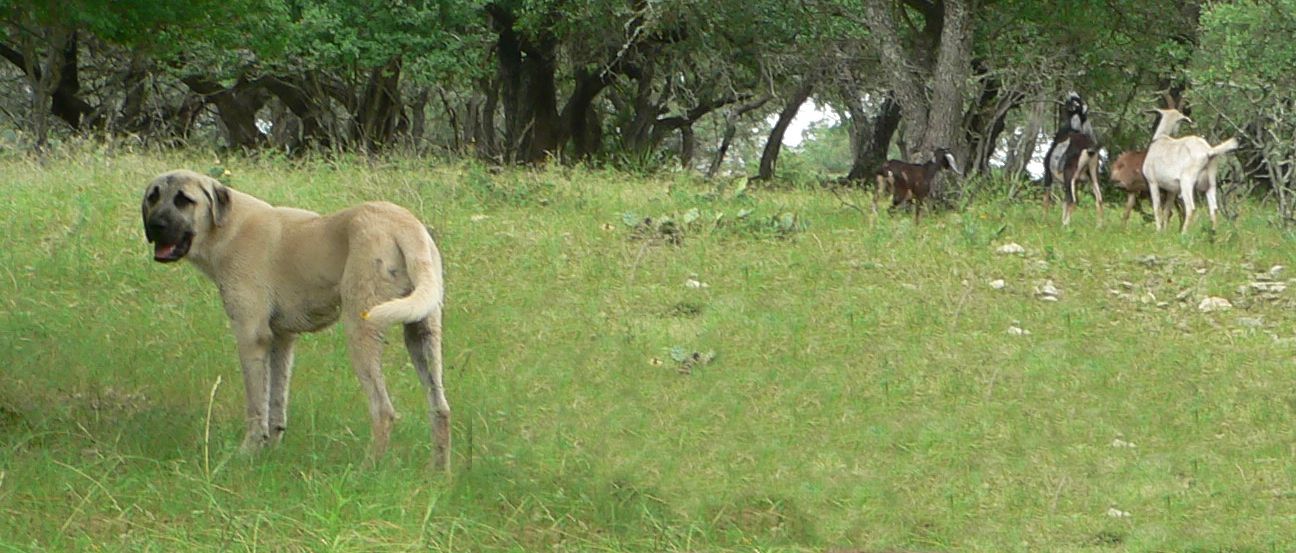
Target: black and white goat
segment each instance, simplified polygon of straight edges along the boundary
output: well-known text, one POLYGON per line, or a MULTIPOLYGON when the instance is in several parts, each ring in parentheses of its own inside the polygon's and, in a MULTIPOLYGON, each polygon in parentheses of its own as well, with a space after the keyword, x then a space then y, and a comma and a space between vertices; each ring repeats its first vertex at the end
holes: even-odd
POLYGON ((1184 210, 1181 232, 1186 233, 1194 212, 1194 190, 1203 191, 1207 201, 1212 228, 1217 225, 1217 191, 1216 178, 1219 156, 1238 148, 1238 142, 1233 137, 1213 147, 1203 138, 1193 135, 1176 138, 1171 136, 1182 121, 1192 123, 1191 119, 1174 109, 1158 109, 1160 119, 1142 167, 1152 201, 1157 231, 1163 230, 1165 218, 1161 210, 1161 191, 1180 195, 1184 210))
POLYGON ((877 187, 874 198, 874 211, 876 212, 879 199, 884 193, 891 193, 893 207, 907 200, 914 204, 914 223, 919 223, 922 200, 928 196, 937 174, 943 169, 948 169, 961 176, 956 160, 948 148, 939 148, 934 151, 931 160, 923 164, 917 164, 896 160, 887 160, 876 173, 877 187))
POLYGON ((1098 163, 1098 144, 1092 127, 1088 119, 1088 107, 1078 93, 1070 92, 1064 105, 1067 119, 1056 134, 1045 157, 1044 192, 1044 207, 1046 215, 1049 210, 1054 179, 1060 180, 1063 186, 1065 201, 1063 213, 1063 226, 1068 225, 1077 201, 1076 180, 1085 175, 1091 183, 1096 203, 1098 223, 1102 218, 1102 195, 1097 175, 1098 163))

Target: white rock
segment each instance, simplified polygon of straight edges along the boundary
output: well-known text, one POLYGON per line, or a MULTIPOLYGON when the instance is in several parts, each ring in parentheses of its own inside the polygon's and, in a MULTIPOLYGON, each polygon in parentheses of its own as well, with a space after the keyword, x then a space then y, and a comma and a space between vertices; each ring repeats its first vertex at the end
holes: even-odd
POLYGON ((996 252, 1000 254, 1017 255, 1024 254, 1026 249, 1017 243, 1008 243, 997 248, 996 252))
POLYGON ((1044 283, 1035 289, 1036 295, 1040 297, 1041 300, 1048 301, 1057 301, 1060 291, 1055 285, 1052 280, 1046 280, 1044 283))
POLYGON ((1231 309, 1232 305, 1227 299, 1218 297, 1207 297, 1202 300, 1198 306, 1199 311, 1204 312, 1223 311, 1231 309))
POLYGON ((1287 284, 1283 282, 1266 282, 1256 281, 1249 284, 1251 289, 1257 292, 1268 293, 1281 293, 1287 288, 1287 284))
POLYGON ((1137 447, 1136 443, 1130 442, 1120 438, 1116 438, 1111 442, 1111 447, 1116 448, 1135 448, 1137 447))
POLYGON ((694 289, 698 289, 709 288, 709 284, 698 280, 695 278, 690 278, 686 280, 685 285, 687 288, 694 289))
POLYGON ((1002 279, 997 279, 990 282, 989 285, 992 289, 1000 290, 1006 287, 1006 282, 1002 279))
POLYGON ((1112 506, 1107 512, 1107 516, 1115 518, 1128 518, 1132 516, 1129 512, 1123 511, 1112 506))
POLYGON ((1236 322, 1241 326, 1249 328, 1259 328, 1263 326, 1263 319, 1259 317, 1239 317, 1236 322))
POLYGON ((1285 269, 1284 265, 1274 265, 1267 271, 1271 278, 1279 278, 1285 269))
POLYGON ((470 217, 470 221, 475 222, 480 222, 485 220, 489 218, 489 216, 482 214, 475 214, 470 217))
POLYGON ((1010 326, 1007 331, 1009 335, 1020 336, 1026 336, 1031 334, 1030 330, 1026 330, 1017 326, 1010 326))

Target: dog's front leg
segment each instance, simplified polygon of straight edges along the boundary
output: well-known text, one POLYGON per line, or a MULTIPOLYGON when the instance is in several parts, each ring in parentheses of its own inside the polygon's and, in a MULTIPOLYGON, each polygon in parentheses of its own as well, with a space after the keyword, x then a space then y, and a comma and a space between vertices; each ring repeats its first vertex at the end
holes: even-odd
POLYGON ((254 453, 268 443, 270 436, 268 419, 270 374, 268 367, 270 347, 274 336, 265 323, 256 323, 235 321, 233 324, 243 373, 245 388, 247 430, 241 447, 242 453, 254 453))

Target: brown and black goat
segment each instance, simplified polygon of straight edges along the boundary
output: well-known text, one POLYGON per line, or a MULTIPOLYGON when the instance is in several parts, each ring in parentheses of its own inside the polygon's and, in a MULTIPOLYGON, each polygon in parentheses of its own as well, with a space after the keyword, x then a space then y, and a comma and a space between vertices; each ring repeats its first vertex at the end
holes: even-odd
POLYGON ((1050 208, 1053 179, 1061 180, 1064 193, 1063 226, 1068 225, 1077 201, 1076 181, 1087 173, 1095 197, 1098 223, 1102 218, 1102 198, 1097 173, 1099 159, 1097 141, 1087 115, 1088 107, 1077 93, 1071 91, 1065 104, 1067 119, 1055 136, 1045 157, 1044 192, 1044 208, 1046 215, 1050 208))
POLYGON ((913 204, 915 225, 920 221, 921 203, 928 195, 937 174, 943 169, 949 169, 957 175, 962 176, 954 157, 947 148, 939 148, 934 151, 931 160, 923 164, 917 164, 896 160, 886 161, 876 173, 877 188, 874 198, 874 211, 876 212, 879 199, 884 193, 890 193, 892 197, 892 207, 896 206, 907 200, 913 204))

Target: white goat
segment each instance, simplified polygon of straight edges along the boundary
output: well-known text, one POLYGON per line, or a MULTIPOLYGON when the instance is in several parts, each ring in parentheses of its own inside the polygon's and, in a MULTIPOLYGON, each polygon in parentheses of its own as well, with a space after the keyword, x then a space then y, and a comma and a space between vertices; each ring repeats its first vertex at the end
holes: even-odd
POLYGON ((1217 194, 1216 177, 1218 156, 1236 149, 1238 145, 1237 140, 1232 138, 1214 147, 1201 137, 1193 135, 1176 138, 1171 135, 1182 121, 1193 122, 1176 109, 1158 109, 1161 118, 1148 150, 1143 166, 1143 173, 1148 182, 1157 231, 1163 230, 1165 224, 1161 206, 1161 191, 1180 195, 1184 211, 1181 232, 1186 233, 1194 212, 1194 189, 1205 192, 1213 230, 1217 223, 1217 194))

